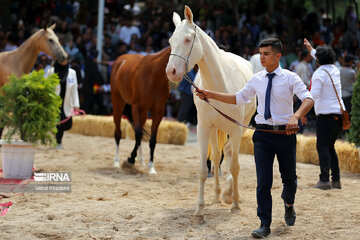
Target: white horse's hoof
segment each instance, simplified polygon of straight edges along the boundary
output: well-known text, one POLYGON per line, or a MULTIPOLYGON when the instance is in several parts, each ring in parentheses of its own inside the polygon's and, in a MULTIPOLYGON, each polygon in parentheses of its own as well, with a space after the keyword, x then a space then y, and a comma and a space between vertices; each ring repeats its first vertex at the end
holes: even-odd
POLYGON ((151 174, 156 175, 157 173, 154 167, 152 167, 151 169, 150 167, 149 174, 151 174))
POLYGON ((232 193, 230 193, 226 191, 224 191, 222 197, 223 201, 227 204, 231 204, 233 202, 232 199, 232 193))
POLYGON ((231 213, 235 213, 240 211, 240 209, 239 204, 233 204, 231 208, 231 213))
POLYGON ((191 219, 192 224, 197 225, 204 224, 205 220, 204 222, 204 215, 193 215, 191 219))
POLYGON ((120 164, 119 161, 115 161, 113 166, 119 168, 120 168, 120 164))

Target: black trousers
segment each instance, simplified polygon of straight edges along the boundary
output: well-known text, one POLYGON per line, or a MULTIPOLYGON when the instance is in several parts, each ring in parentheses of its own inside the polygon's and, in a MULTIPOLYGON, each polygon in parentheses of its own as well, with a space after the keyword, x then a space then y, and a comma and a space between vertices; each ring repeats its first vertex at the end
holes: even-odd
POLYGON ((294 204, 297 187, 296 162, 296 135, 287 135, 255 131, 253 136, 255 161, 257 178, 257 214, 261 221, 261 225, 264 225, 270 227, 272 219, 272 200, 271 191, 273 180, 273 163, 276 154, 279 165, 279 169, 281 176, 283 185, 282 198, 287 204, 294 204))
POLYGON ((189 95, 182 92, 181 93, 180 92, 181 96, 180 106, 177 118, 177 121, 181 122, 188 121, 186 122, 190 122, 193 124, 197 124, 197 118, 196 107, 194 103, 193 96, 194 95, 189 95))
MULTIPOLYGON (((56 138, 57 144, 61 144, 62 143, 62 139, 64 132, 70 129, 71 129, 72 125, 72 116, 70 119, 65 122, 61 124, 57 125, 57 131, 56 138)), ((62 107, 61 110, 60 117, 60 121, 61 121, 67 118, 64 112, 62 107)))
POLYGON ((320 173, 319 177, 321 181, 329 181, 329 172, 331 168, 332 180, 335 181, 340 181, 340 173, 338 159, 335 149, 334 145, 337 138, 341 132, 342 126, 341 115, 337 114, 328 114, 324 115, 320 113, 317 117, 317 132, 316 130, 317 137, 317 141, 316 145, 319 158, 320 168, 320 173))

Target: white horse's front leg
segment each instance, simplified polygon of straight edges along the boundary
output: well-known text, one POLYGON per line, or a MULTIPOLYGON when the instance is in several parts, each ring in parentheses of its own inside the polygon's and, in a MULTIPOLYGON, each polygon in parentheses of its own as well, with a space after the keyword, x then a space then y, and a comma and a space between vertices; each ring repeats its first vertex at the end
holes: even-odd
POLYGON ((200 148, 200 165, 198 175, 199 183, 198 196, 197 207, 195 212, 194 215, 197 219, 198 223, 202 223, 204 217, 203 210, 205 206, 204 195, 204 187, 208 172, 206 163, 207 159, 207 155, 208 145, 210 133, 210 128, 206 127, 202 125, 198 124, 197 129, 197 135, 200 148))
POLYGON ((120 167, 119 152, 119 145, 116 145, 116 151, 114 161, 114 167, 120 167))

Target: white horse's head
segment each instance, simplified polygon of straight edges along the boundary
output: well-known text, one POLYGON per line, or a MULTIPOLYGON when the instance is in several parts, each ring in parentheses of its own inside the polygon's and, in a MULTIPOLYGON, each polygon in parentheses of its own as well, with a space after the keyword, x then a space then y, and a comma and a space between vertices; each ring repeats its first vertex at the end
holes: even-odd
POLYGON ((173 12, 173 21, 176 27, 174 32, 172 36, 169 41, 171 48, 171 52, 168 63, 166 68, 166 72, 167 76, 170 81, 177 82, 181 81, 183 76, 186 72, 186 70, 190 71, 194 66, 201 59, 203 51, 199 38, 200 29, 193 21, 193 15, 191 9, 187 6, 185 6, 184 14, 185 18, 182 22, 180 17, 177 13, 173 12), (188 69, 185 68, 187 64, 188 69))
POLYGON ((67 58, 67 54, 66 52, 61 45, 57 36, 54 31, 55 25, 56 24, 51 25, 53 26, 47 27, 39 31, 42 31, 42 37, 39 38, 38 46, 40 51, 44 52, 49 55, 53 57, 56 61, 60 62, 64 62, 67 58))

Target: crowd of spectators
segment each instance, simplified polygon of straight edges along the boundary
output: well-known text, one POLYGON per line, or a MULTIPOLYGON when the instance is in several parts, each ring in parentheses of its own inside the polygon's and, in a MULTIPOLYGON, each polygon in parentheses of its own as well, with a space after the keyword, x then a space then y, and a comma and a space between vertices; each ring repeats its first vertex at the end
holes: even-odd
MULTIPOLYGON (((117 57, 125 53, 139 53, 144 55, 156 52, 167 46, 173 30, 172 13, 175 11, 181 14, 187 1, 123 1, 105 0, 104 34, 102 58, 106 64, 100 64, 98 69, 96 45, 97 19, 98 1, 94 0, 87 1, 75 0, 59 1, 51 0, 33 1, 27 0, 23 1, 17 0, 11 2, 11 29, 0 26, 0 51, 8 51, 16 49, 22 43, 36 30, 46 25, 56 24, 55 32, 59 37, 61 43, 69 54, 71 66, 77 71, 78 76, 81 107, 91 114, 111 114, 112 110, 109 90, 105 85, 109 84, 111 64, 117 57)), ((309 12, 304 8, 297 9, 292 19, 294 29, 289 32, 286 11, 286 5, 280 0, 275 0, 273 7, 262 6, 257 8, 255 4, 251 4, 247 7, 228 5, 226 1, 215 1, 211 3, 205 0, 191 1, 190 6, 194 14, 194 21, 219 45, 226 50, 248 59, 256 53, 257 44, 263 39, 269 37, 279 37, 284 44, 285 51, 281 60, 282 67, 295 71, 301 71, 303 76, 307 76, 314 71, 315 64, 308 56, 303 45, 304 36, 310 40, 314 46, 325 44, 332 46, 337 55, 337 65, 353 69, 360 56, 359 44, 360 40, 359 21, 351 6, 346 9, 345 15, 332 19, 322 11, 309 12), (351 56, 352 66, 343 61, 346 55, 351 56), (289 41, 290 32, 295 36, 289 41)), ((42 53, 36 62, 35 69, 48 69, 51 63, 50 57, 42 53)), ((305 83, 309 84, 309 79, 303 79, 305 83)))

